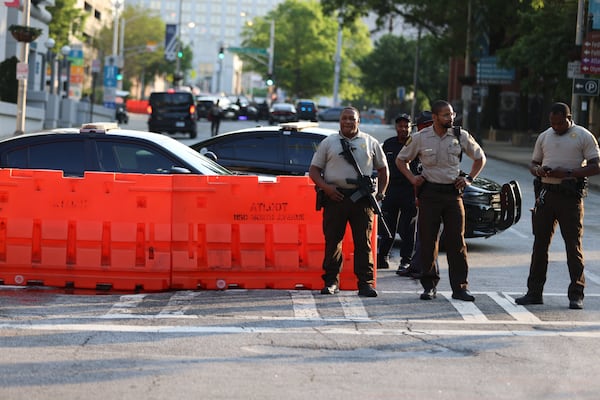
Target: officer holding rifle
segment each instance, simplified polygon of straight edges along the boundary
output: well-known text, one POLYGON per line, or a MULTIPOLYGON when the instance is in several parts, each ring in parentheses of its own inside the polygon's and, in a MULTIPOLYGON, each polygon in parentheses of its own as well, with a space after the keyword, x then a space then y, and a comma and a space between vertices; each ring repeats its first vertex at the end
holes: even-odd
POLYGON ((320 293, 328 295, 339 292, 339 276, 342 266, 342 242, 348 222, 352 231, 354 250, 354 272, 357 278, 360 296, 377 297, 377 291, 373 288, 374 280, 374 262, 371 239, 374 221, 374 214, 379 211, 377 201, 383 200, 388 181, 388 167, 385 155, 379 142, 373 137, 359 130, 360 118, 359 110, 347 106, 342 112, 340 118, 340 131, 338 135, 331 135, 322 141, 314 154, 308 174, 315 184, 318 193, 317 197, 323 200, 317 205, 323 209, 323 231, 325 239, 325 251, 323 263, 323 274, 324 286, 320 293), (374 185, 370 175, 373 170, 377 170, 377 185, 374 185))

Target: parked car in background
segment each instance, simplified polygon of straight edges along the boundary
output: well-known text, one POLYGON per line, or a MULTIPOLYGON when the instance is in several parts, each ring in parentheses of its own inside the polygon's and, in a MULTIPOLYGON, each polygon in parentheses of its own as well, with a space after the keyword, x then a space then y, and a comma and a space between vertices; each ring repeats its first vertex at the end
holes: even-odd
MULTIPOLYGON (((278 126, 256 127, 224 133, 192 145, 193 149, 231 170, 246 174, 269 175, 303 175, 307 174, 314 152, 321 141, 329 135, 339 134, 337 130, 320 128, 317 123, 307 122, 283 123, 278 126)), ((466 187, 463 197, 466 215, 465 237, 470 238, 493 236, 518 222, 521 215, 521 192, 518 183, 514 181, 502 185, 482 177, 477 177, 472 184, 466 187)))
POLYGON ((294 105, 289 103, 275 103, 270 107, 269 119, 269 123, 272 125, 277 122, 277 123, 292 122, 298 121, 297 111, 294 105))
POLYGON ((321 121, 339 121, 343 107, 328 107, 330 108, 320 109, 318 115, 318 119, 321 121))
POLYGON ((232 175, 231 171, 203 156, 182 143, 170 137, 160 134, 142 131, 124 130, 114 123, 90 123, 78 128, 63 128, 15 136, 0 141, 0 168, 38 169, 59 170, 66 176, 83 176, 86 171, 155 174, 190 174, 213 175, 232 175))
POLYGON ((335 130, 320 128, 315 123, 299 122, 287 123, 274 126, 249 128, 221 134, 192 145, 191 148, 212 159, 231 170, 249 174, 278 175, 305 175, 308 170, 313 153, 320 142, 328 135, 337 134, 335 130))
POLYGON ((310 100, 299 100, 296 104, 296 108, 297 112, 298 120, 307 120, 316 122, 318 114, 318 108, 314 102, 310 100))
POLYGON ((152 132, 173 134, 178 132, 189 133, 190 138, 197 138, 197 120, 196 101, 195 97, 191 92, 185 91, 180 91, 170 90, 165 92, 154 92, 150 94, 147 112, 149 116, 148 123, 148 130, 152 132))

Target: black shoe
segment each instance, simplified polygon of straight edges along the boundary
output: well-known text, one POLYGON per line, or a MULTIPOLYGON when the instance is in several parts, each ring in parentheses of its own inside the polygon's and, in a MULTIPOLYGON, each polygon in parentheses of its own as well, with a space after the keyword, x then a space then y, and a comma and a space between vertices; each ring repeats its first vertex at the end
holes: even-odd
POLYGON ((337 285, 336 284, 332 284, 332 285, 325 286, 321 291, 320 293, 326 295, 331 295, 335 294, 339 292, 339 289, 337 285))
POLYGON ((396 272, 397 275, 404 277, 410 276, 410 274, 414 271, 411 267, 410 264, 400 264, 396 272))
POLYGON ((364 286, 359 288, 358 294, 359 296, 370 297, 377 297, 378 295, 377 291, 371 286, 369 284, 368 286, 364 286))
POLYGON ((569 309, 583 309, 583 299, 580 299, 576 300, 570 300, 569 307, 569 309))
POLYGON ((523 296, 515 299, 515 303, 519 305, 528 305, 539 304, 543 304, 543 299, 542 295, 536 295, 527 293, 523 296))
POLYGON ((466 289, 461 289, 452 293, 452 298, 455 299, 459 300, 472 302, 475 301, 475 297, 466 289))
POLYGON ((437 294, 437 292, 435 288, 431 288, 433 289, 425 289, 423 293, 420 295, 420 299, 423 300, 432 300, 436 298, 437 294))

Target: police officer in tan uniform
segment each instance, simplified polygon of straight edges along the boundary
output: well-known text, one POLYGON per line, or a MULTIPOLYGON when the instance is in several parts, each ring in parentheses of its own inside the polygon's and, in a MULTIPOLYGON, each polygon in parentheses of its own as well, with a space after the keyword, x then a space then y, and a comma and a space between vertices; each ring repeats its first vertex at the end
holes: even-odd
POLYGON ((471 135, 465 130, 453 128, 453 122, 456 115, 451 105, 447 101, 439 100, 432 104, 433 125, 416 133, 400 152, 396 160, 397 167, 413 184, 419 194, 418 232, 421 248, 422 275, 420 280, 424 290, 420 297, 423 300, 430 300, 436 297, 436 288, 440 278, 435 263, 438 253, 438 235, 441 222, 443 222, 450 283, 452 290, 452 298, 467 301, 474 301, 474 297, 468 290, 468 274, 467 251, 464 239, 465 214, 462 195, 465 186, 470 185, 485 165, 486 160, 484 152, 471 135), (460 162, 463 152, 473 160, 470 174, 461 174, 460 162), (418 156, 421 161, 423 170, 421 175, 415 176, 408 167, 408 163, 418 156))
POLYGON ((369 200, 366 196, 354 200, 350 197, 357 192, 357 185, 348 181, 356 180, 358 175, 356 170, 344 156, 342 140, 348 144, 362 173, 370 176, 373 171, 377 169, 377 200, 382 201, 388 182, 388 165, 381 144, 373 137, 359 130, 360 116, 358 110, 352 107, 345 107, 340 116, 340 130, 338 135, 330 135, 320 143, 314 155, 309 168, 309 175, 317 187, 323 191, 326 197, 323 207, 323 231, 325 239, 325 251, 323 263, 323 274, 324 286, 320 294, 336 294, 339 290, 339 276, 342 266, 342 241, 345 234, 347 223, 351 226, 354 248, 354 272, 357 278, 360 296, 376 297, 378 292, 373 288, 374 280, 374 258, 372 254, 371 236, 374 222, 374 213, 369 200))
POLYGON ((585 280, 584 275, 584 259, 582 249, 583 220, 584 210, 583 198, 586 191, 586 177, 600 173, 600 154, 597 140, 588 130, 573 123, 569 106, 564 103, 556 103, 551 107, 550 118, 551 127, 539 135, 535 143, 530 170, 533 175, 541 179, 541 186, 536 191, 536 203, 532 220, 534 235, 534 241, 526 294, 514 300, 520 305, 543 304, 542 292, 545 283, 548 264, 548 250, 558 222, 565 245, 570 281, 568 289, 569 309, 583 309, 583 304, 585 280))

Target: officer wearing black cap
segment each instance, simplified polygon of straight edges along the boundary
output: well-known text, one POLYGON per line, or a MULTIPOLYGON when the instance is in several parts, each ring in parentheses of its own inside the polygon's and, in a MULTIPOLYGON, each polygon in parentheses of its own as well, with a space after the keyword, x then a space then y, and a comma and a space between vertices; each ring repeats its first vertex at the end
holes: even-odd
MULTIPOLYGON (((416 207, 413 185, 397 168, 395 162, 396 157, 407 141, 410 136, 411 118, 406 114, 400 114, 395 119, 395 127, 397 135, 389 138, 383 143, 383 149, 386 155, 389 167, 389 183, 385 197, 382 202, 383 217, 390 228, 391 232, 398 232, 402 241, 400 247, 400 264, 399 269, 406 269, 410 264, 414 247, 414 242, 416 207)), ((389 269, 389 255, 394 242, 394 238, 381 237, 379 241, 377 264, 378 269, 389 269)), ((417 173, 418 158, 412 162, 410 166, 414 173, 417 173)))

